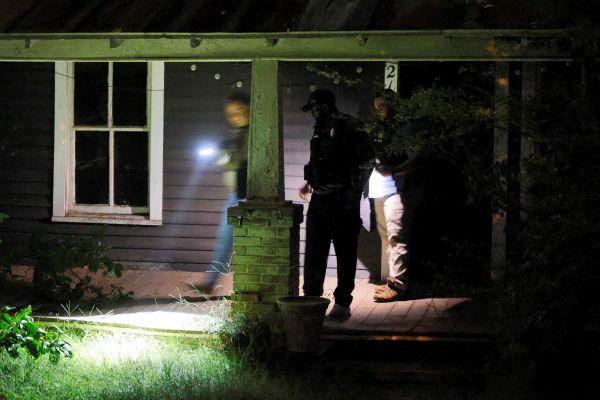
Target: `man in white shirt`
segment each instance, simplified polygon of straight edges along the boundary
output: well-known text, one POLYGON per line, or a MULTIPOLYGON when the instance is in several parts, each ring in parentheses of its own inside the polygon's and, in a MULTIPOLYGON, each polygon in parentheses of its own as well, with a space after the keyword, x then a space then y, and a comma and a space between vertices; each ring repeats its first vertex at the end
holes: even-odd
POLYGON ((393 169, 407 160, 404 153, 390 155, 386 148, 395 132, 392 119, 393 110, 389 97, 394 95, 390 93, 383 93, 374 98, 374 106, 386 132, 373 141, 373 145, 376 157, 375 166, 369 179, 368 188, 368 196, 373 199, 376 218, 377 229, 381 239, 381 265, 382 277, 386 277, 387 284, 376 288, 373 298, 375 302, 388 302, 402 300, 406 297, 407 283, 407 270, 405 260, 407 252, 406 227, 402 227, 404 208, 401 195, 403 176, 393 177, 393 169))

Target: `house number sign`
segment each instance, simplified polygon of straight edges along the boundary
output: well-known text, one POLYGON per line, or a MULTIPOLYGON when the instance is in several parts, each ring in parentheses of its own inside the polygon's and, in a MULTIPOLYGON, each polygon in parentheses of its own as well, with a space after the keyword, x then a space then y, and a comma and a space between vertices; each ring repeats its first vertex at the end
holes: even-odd
POLYGON ((398 62, 385 62, 385 70, 384 81, 385 89, 389 89, 395 92, 399 91, 398 90, 398 62))

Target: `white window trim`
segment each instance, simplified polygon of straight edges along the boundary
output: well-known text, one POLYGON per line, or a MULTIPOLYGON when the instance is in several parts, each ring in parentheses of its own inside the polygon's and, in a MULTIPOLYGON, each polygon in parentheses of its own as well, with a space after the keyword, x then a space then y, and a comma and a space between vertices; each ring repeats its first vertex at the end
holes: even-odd
POLYGON ((154 61, 148 63, 148 83, 147 108, 149 125, 147 130, 139 128, 126 128, 118 130, 147 131, 149 135, 149 207, 107 206, 83 205, 74 206, 74 159, 75 145, 73 125, 73 62, 55 62, 55 102, 53 212, 52 221, 64 222, 143 225, 162 225, 163 157, 164 84, 164 62, 154 61), (131 214, 131 212, 148 212, 147 216, 131 214))

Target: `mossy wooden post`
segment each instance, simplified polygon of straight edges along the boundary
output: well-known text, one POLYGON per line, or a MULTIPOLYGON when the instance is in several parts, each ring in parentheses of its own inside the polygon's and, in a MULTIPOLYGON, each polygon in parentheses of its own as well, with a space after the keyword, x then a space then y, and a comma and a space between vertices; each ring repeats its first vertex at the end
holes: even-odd
POLYGON ((281 99, 279 91, 278 64, 277 60, 269 60, 260 59, 252 61, 251 103, 251 119, 249 143, 248 174, 248 183, 247 196, 248 200, 261 201, 281 201, 285 200, 283 180, 283 141, 281 99))
MULTIPOLYGON (((495 66, 496 70, 495 77, 495 110, 496 118, 494 132, 494 148, 493 160, 495 165, 506 164, 508 159, 508 139, 509 117, 509 62, 496 62, 495 66)), ((492 235, 491 250, 492 278, 497 279, 503 275, 503 270, 506 260, 506 210, 503 212, 494 212, 492 218, 492 235)), ((506 180, 503 185, 503 194, 507 194, 506 180)))
POLYGON ((247 200, 229 209, 228 218, 234 232, 233 279, 234 297, 234 309, 249 314, 268 316, 275 310, 275 302, 279 297, 298 294, 299 278, 299 226, 302 220, 302 206, 285 201, 284 186, 282 117, 281 113, 278 77, 278 62, 274 59, 257 59, 252 61, 251 115, 249 143, 247 200))

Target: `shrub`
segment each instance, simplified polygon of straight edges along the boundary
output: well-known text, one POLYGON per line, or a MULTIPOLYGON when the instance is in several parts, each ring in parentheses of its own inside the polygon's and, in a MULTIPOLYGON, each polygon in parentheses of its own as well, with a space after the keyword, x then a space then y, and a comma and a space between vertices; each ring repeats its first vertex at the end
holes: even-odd
POLYGON ((416 174, 425 187, 415 218, 420 220, 411 233, 411 258, 413 265, 413 279, 431 282, 437 292, 462 294, 474 292, 473 284, 481 284, 486 278, 486 272, 489 259, 485 236, 480 234, 488 226, 484 219, 491 208, 496 211, 504 209, 502 172, 506 169, 503 165, 492 166, 491 150, 494 124, 494 92, 489 90, 492 72, 487 64, 477 65, 465 63, 456 72, 461 81, 444 85, 436 84, 428 88, 417 88, 411 93, 404 96, 389 91, 383 94, 383 102, 391 108, 392 116, 384 121, 375 115, 364 121, 364 129, 374 143, 384 143, 383 151, 390 156, 417 155, 421 161, 421 167, 416 174))
POLYGON ((14 307, 2 306, 0 309, 0 351, 6 351, 11 357, 18 357, 23 351, 32 357, 37 360, 45 354, 47 354, 53 363, 57 363, 61 356, 69 358, 72 356, 71 346, 68 343, 60 339, 58 333, 53 331, 48 332, 36 324, 30 315, 32 310, 30 306, 16 311, 14 307))
MULTIPOLYGON (((122 277, 123 265, 115 262, 108 256, 109 247, 101 242, 102 232, 98 231, 89 237, 71 237, 58 241, 44 241, 38 236, 34 236, 31 243, 32 253, 34 260, 34 285, 40 290, 40 294, 54 301, 63 302, 82 299, 86 295, 91 297, 100 298, 104 296, 100 288, 92 284, 92 278, 90 273, 80 279, 73 274, 73 269, 87 267, 91 273, 102 272, 102 276, 117 277, 122 277)), ((134 292, 124 293, 121 287, 112 286, 111 298, 118 299, 132 295, 134 292)))
POLYGON ((512 320, 513 324, 508 327, 512 348, 521 349, 535 368, 539 382, 547 382, 553 392, 558 387, 573 395, 594 381, 591 377, 598 367, 597 331, 594 338, 590 326, 600 324, 600 309, 596 295, 600 280, 597 256, 600 249, 600 163, 598 157, 600 150, 600 130, 599 107, 600 67, 597 62, 600 46, 600 36, 596 31, 576 31, 569 39, 574 52, 580 44, 580 54, 572 53, 577 60, 570 65, 545 65, 537 100, 524 105, 531 124, 525 133, 538 150, 524 161, 523 165, 531 183, 522 188, 530 201, 518 205, 523 216, 517 228, 516 239, 517 246, 506 270, 506 278, 498 290, 506 308, 504 318, 512 320))

